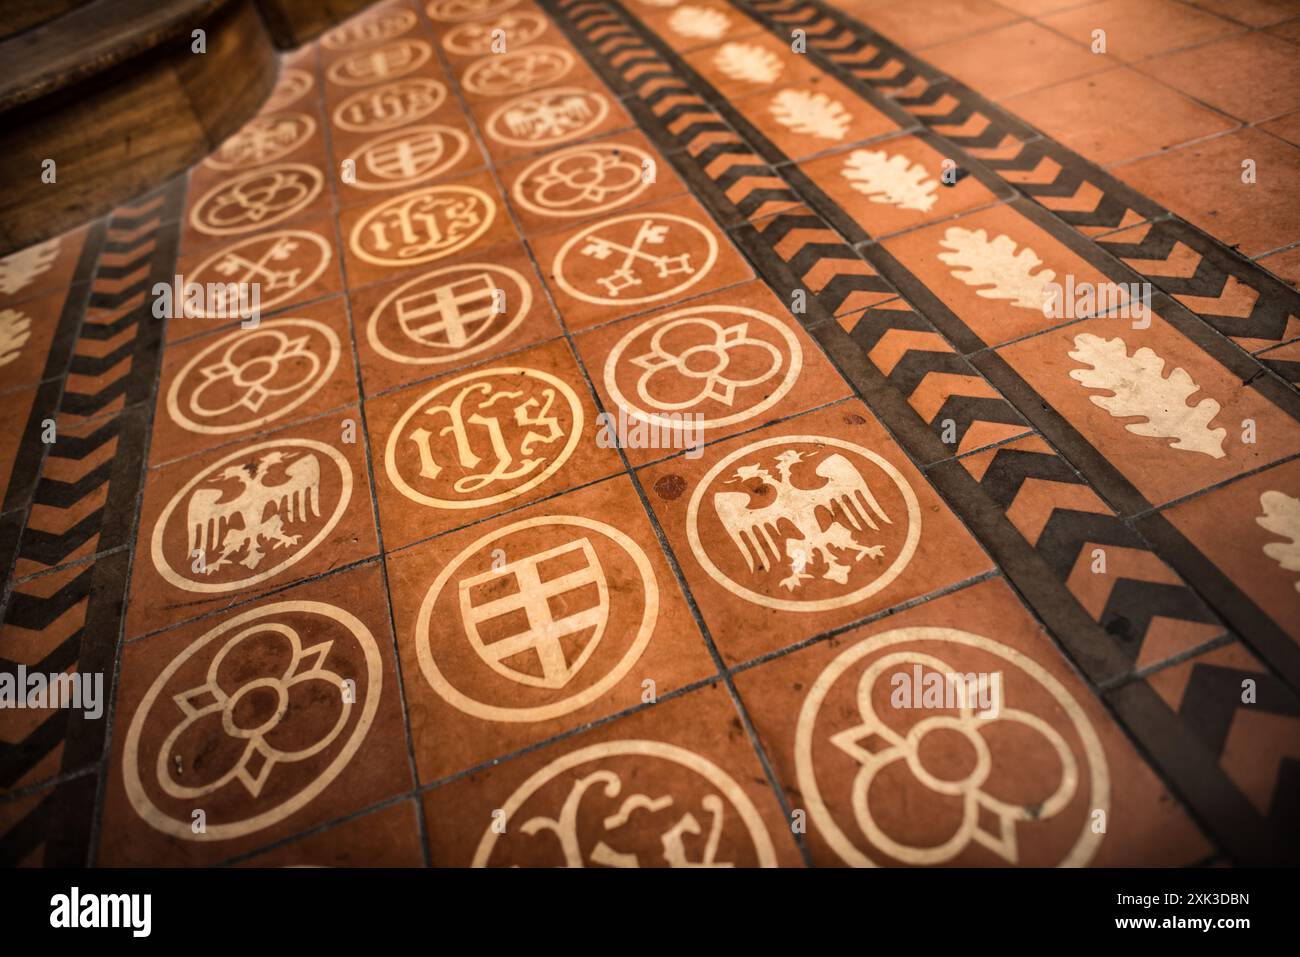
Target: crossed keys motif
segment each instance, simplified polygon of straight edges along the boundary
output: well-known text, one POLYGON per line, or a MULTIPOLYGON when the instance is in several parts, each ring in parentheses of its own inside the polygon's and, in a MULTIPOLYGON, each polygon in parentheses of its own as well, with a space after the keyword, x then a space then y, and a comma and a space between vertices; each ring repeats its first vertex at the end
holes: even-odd
MULTIPOLYGON (((281 302, 316 279, 324 269, 332 255, 329 244, 314 233, 296 230, 255 237, 237 242, 210 257, 194 270, 194 282, 202 283, 209 270, 235 284, 259 283, 263 309, 281 302), (300 254, 299 265, 289 265, 300 254), (283 264, 284 268, 276 268, 276 264, 283 264)), ((219 283, 211 301, 202 309, 195 310, 187 304, 185 313, 192 316, 225 315, 224 311, 234 307, 239 294, 226 283, 219 283)))
POLYGON ((597 280, 610 296, 616 297, 625 289, 643 284, 637 269, 645 267, 651 268, 658 279, 666 279, 677 274, 693 274, 689 253, 674 254, 645 252, 644 246, 659 246, 665 243, 670 232, 670 225, 656 223, 651 217, 641 222, 630 245, 598 235, 589 236, 580 251, 584 255, 603 262, 621 255, 613 271, 597 280))

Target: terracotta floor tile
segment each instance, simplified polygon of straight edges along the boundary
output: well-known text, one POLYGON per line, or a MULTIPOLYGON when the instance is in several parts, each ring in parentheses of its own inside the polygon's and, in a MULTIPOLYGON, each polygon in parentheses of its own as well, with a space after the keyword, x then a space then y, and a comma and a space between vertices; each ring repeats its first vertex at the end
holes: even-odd
POLYGON ((992 564, 861 402, 850 400, 708 447, 701 459, 678 458, 640 470, 639 476, 720 653, 729 664, 748 660, 982 573, 992 564), (820 529, 813 502, 832 516, 827 529, 820 529))
POLYGON ((1240 26, 1176 0, 1107 0, 1043 17, 1043 24, 1067 36, 1090 50, 1094 43, 1094 30, 1104 30, 1106 47, 1104 54, 1095 54, 1097 60, 1106 64, 1131 63, 1168 51, 1181 49, 1242 31, 1240 26))
POLYGON ((1268 28, 1267 31, 1270 35, 1278 36, 1290 42, 1300 44, 1300 17, 1292 19, 1268 28))
POLYGON ((887 0, 858 0, 850 5, 854 15, 892 41, 912 49, 922 49, 953 39, 982 32, 1018 18, 1017 12, 991 0, 915 0, 902 4, 887 0))
POLYGON ((437 69, 437 59, 431 44, 419 36, 411 35, 390 40, 378 45, 352 51, 341 51, 337 56, 331 56, 325 70, 327 97, 339 95, 340 91, 389 82, 428 68, 437 69))
POLYGON ((187 211, 180 239, 180 252, 187 253, 279 228, 288 220, 329 213, 333 205, 323 160, 316 164, 289 162, 275 163, 255 169, 229 173, 219 178, 213 173, 213 186, 202 192, 191 191, 187 199, 187 211))
POLYGON ((622 445, 634 467, 780 418, 849 396, 851 391, 778 298, 761 281, 753 281, 641 318, 617 322, 577 336, 576 344, 610 418, 611 436, 622 445))
POLYGON ((1147 677, 1147 683, 1217 759, 1218 766, 1237 785, 1261 816, 1287 828, 1294 820, 1294 795, 1290 781, 1295 755, 1300 748, 1300 699, 1276 678, 1239 642, 1216 649, 1147 677), (1245 681, 1252 681, 1257 696, 1252 704, 1242 702, 1245 681))
POLYGON ((535 42, 564 44, 562 33, 550 23, 549 18, 534 4, 515 4, 498 12, 490 12, 477 18, 443 25, 435 23, 435 31, 438 35, 441 48, 455 68, 464 62, 492 54, 494 33, 500 36, 506 52, 524 47, 535 42))
POLYGON ((282 67, 270 95, 258 113, 274 113, 288 108, 300 103, 313 104, 320 96, 313 68, 305 63, 298 65, 290 64, 287 60, 282 62, 282 67))
POLYGON ((894 120, 865 102, 842 84, 825 75, 819 81, 751 94, 732 104, 789 159, 799 160, 898 130, 899 126, 894 120))
POLYGON ((339 229, 346 245, 344 252, 348 287, 352 289, 385 278, 408 275, 411 269, 452 257, 480 253, 499 245, 518 241, 518 234, 490 173, 482 171, 404 192, 383 195, 368 206, 352 206, 339 214, 339 229))
POLYGON ((941 141, 904 135, 801 163, 799 167, 872 237, 883 237, 931 222, 948 219, 964 211, 994 203, 998 197, 960 165, 960 160, 940 151, 941 141), (960 177, 950 185, 943 177, 947 169, 960 177))
POLYGON ((473 105, 471 110, 492 160, 498 165, 535 155, 540 151, 582 142, 632 128, 635 124, 617 99, 592 77, 585 85, 565 83, 507 98, 484 101, 473 105))
POLYGON ((1258 264, 1265 268, 1294 287, 1300 287, 1300 247, 1294 247, 1284 251, 1268 255, 1257 260, 1258 264))
POLYGON ((639 131, 629 130, 600 140, 565 147, 505 165, 499 170, 514 212, 526 237, 556 229, 560 226, 598 217, 618 209, 638 207, 687 192, 685 185, 650 142, 639 131))
POLYGON ((423 799, 434 866, 617 866, 621 867, 710 866, 754 867, 798 866, 802 863, 791 832, 724 687, 714 684, 429 791, 423 799), (577 809, 576 820, 563 814, 567 800, 577 809))
POLYGON ((419 16, 405 3, 378 3, 370 6, 364 12, 325 32, 319 38, 318 47, 326 56, 340 53, 365 49, 380 45, 397 37, 418 33, 419 16))
POLYGON ((240 866, 252 867, 421 867, 424 857, 417 822, 417 804, 407 799, 256 855, 242 862, 240 866))
POLYGON ((67 290, 60 290, 44 296, 24 300, 20 305, 0 307, 0 395, 16 389, 35 385, 46 378, 46 363, 59 326, 60 319, 68 294, 67 290))
POLYGON ((1057 11, 1069 8, 1082 7, 1100 2, 1100 0, 998 0, 999 5, 1006 8, 1031 17, 1043 17, 1057 11))
POLYGON ((388 565, 419 778, 424 782, 435 781, 645 702, 647 692, 660 696, 716 674, 716 669, 629 477, 620 476, 389 556, 388 565), (618 516, 617 527, 600 519, 618 516))
POLYGON ((1292 461, 1241 479, 1164 511, 1164 515, 1212 562, 1299 643, 1300 641, 1300 571, 1296 560, 1295 524, 1300 513, 1300 461, 1292 461))
POLYGON ((334 184, 340 206, 346 208, 362 204, 372 204, 379 197, 441 182, 486 167, 486 158, 467 119, 462 117, 444 122, 440 116, 436 121, 414 123, 364 139, 350 137, 335 144, 334 184))
POLYGON ((1008 99, 1002 104, 1019 117, 1102 166, 1150 154, 1169 147, 1233 128, 1236 122, 1131 69, 1121 68, 1008 99), (1133 103, 1143 103, 1142 111, 1132 110, 1133 103))
POLYGON ((424 75, 416 75, 346 92, 330 109, 329 116, 335 149, 349 138, 366 139, 424 120, 430 122, 464 118, 464 114, 455 98, 450 95, 445 79, 424 75))
POLYGON ((169 346, 164 355, 150 458, 152 464, 170 461, 298 421, 358 401, 344 298, 340 296, 258 322, 255 327, 236 327, 169 346))
POLYGON ((57 291, 63 291, 73 281, 86 235, 86 227, 79 227, 61 235, 0 258, 0 309, 16 306, 26 300, 57 291))
POLYGON ((637 16, 651 32, 677 52, 684 53, 728 39, 745 39, 762 33, 761 28, 742 11, 721 0, 693 0, 668 7, 633 0, 637 16))
POLYGON ((1282 139, 1294 146, 1300 146, 1300 110, 1267 122, 1259 124, 1258 128, 1282 139))
POLYGON ((622 470, 616 450, 600 447, 596 441, 596 407, 567 342, 559 340, 366 402, 366 411, 385 547, 391 550, 622 470))
POLYGON ((374 597, 384 589, 377 564, 307 585, 232 612, 127 644, 123 652, 99 862, 110 867, 164 861, 173 864, 210 864, 244 853, 399 794, 411 786, 399 691, 386 608, 374 597))
POLYGON ((294 108, 274 113, 259 114, 225 140, 204 160, 193 169, 190 180, 191 194, 197 196, 221 184, 232 176, 283 163, 303 163, 319 167, 325 166, 325 143, 320 115, 314 104, 305 101, 294 108))
POLYGON ((1206 608, 1202 615, 1188 614, 1185 608, 1158 607, 1145 602, 1133 604, 1150 617, 1139 625, 1116 610, 1125 593, 1136 581, 1154 590, 1186 587, 1182 578, 1159 555, 1140 547, 1141 538, 1133 534, 1117 536, 1111 520, 1117 513, 1096 490, 1066 480, 1049 469, 1019 471, 1032 456, 1040 464, 1056 454, 1040 435, 1031 434, 989 449, 964 456, 959 460, 970 475, 997 494, 1005 482, 1015 482, 1004 514, 1020 535, 1054 566, 1068 589, 1093 620, 1104 624, 1127 660, 1113 667, 1115 678, 1143 670, 1199 648, 1227 633, 1226 627, 1206 608), (1068 539, 1072 544, 1063 548, 1059 543, 1068 539), (988 481, 992 468, 997 482, 988 481))
POLYGON ((1300 148, 1254 129, 1245 129, 1122 166, 1113 172, 1124 181, 1249 256, 1271 251, 1300 239, 1300 148), (1254 160, 1256 183, 1243 183, 1243 161, 1254 160))
POLYGON ((373 284, 349 296, 365 394, 373 395, 562 335, 562 330, 531 260, 522 244, 496 248, 490 256, 459 259, 411 274, 409 278, 373 284))
POLYGON ((504 52, 488 53, 471 60, 457 62, 454 69, 462 93, 467 103, 500 102, 506 98, 561 85, 572 85, 590 89, 599 89, 602 83, 562 36, 551 36, 550 42, 537 42, 515 47, 508 47, 504 52))
MULTIPOLYGON (((215 301, 206 295, 208 284, 247 284, 241 294, 251 298, 251 285, 257 284, 261 315, 272 315, 295 306, 338 293, 342 290, 341 267, 335 242, 335 226, 331 216, 323 214, 287 223, 281 228, 215 244, 180 258, 176 269, 186 287, 191 283, 204 287, 204 299, 192 309, 179 308, 173 292, 173 314, 165 326, 168 343, 239 324, 239 300, 217 296, 215 301)), ((186 292, 180 298, 183 307, 186 292)))
MULTIPOLYGON (((0 429, 0 486, 7 488, 15 461, 26 436, 24 428, 0 429)), ((5 393, 4 398, 6 413, 11 416, 15 422, 26 422, 33 402, 39 389, 33 387, 5 393)), ((15 508, 20 503, 0 500, 0 507, 15 508)))
POLYGON ((692 51, 682 58, 723 96, 733 101, 763 90, 773 90, 788 85, 801 86, 822 81, 824 73, 809 57, 793 52, 789 43, 767 33, 762 33, 740 40, 728 39, 692 51))
POLYGON ((1175 330, 1153 309, 1149 328, 1136 330, 1128 319, 1100 318, 1081 322, 999 349, 999 353, 1038 393, 1141 491, 1152 504, 1161 504, 1273 462, 1300 450, 1300 434, 1292 419, 1254 390, 1241 388, 1241 380, 1175 330))
POLYGON ((683 197, 627 212, 617 212, 587 224, 534 237, 529 241, 566 325, 574 330, 650 309, 752 278, 753 272, 695 198, 683 197))
POLYGON ((995 345, 1061 324, 1070 317, 1049 317, 1044 310, 1051 302, 1053 283, 1061 287, 1062 303, 1068 302, 1070 285, 1106 283, 1107 278, 1050 234, 1010 206, 1004 205, 975 212, 890 239, 883 246, 987 344, 995 345))
POLYGON ((1223 16, 1253 27, 1261 27, 1280 22, 1297 15, 1300 10, 1295 0, 1190 0, 1197 6, 1223 16))
POLYGON ((378 551, 358 412, 355 408, 218 451, 150 470, 145 482, 126 631, 128 638, 229 606, 248 597, 375 555, 378 551))
MULTIPOLYGON (((1024 21, 926 49, 926 60, 991 99, 998 100, 1112 68, 1113 63, 1102 56, 1092 53, 1085 40, 1082 45, 1032 21, 1024 21)), ((1100 8, 1093 6, 1084 9, 1089 12, 1100 8)))
POLYGON ((1300 109, 1300 63, 1292 44, 1256 31, 1179 52, 1164 55, 1139 65, 1138 69, 1175 88, 1240 120, 1255 121, 1300 109))
POLYGON ((1004 582, 991 580, 737 674, 736 684, 793 807, 807 810, 807 842, 815 863, 824 866, 1059 866, 1190 865, 1213 850, 1004 582), (1095 828, 1099 810, 1108 822, 1104 834, 1095 828), (974 697, 967 705, 959 695, 969 687, 974 697))

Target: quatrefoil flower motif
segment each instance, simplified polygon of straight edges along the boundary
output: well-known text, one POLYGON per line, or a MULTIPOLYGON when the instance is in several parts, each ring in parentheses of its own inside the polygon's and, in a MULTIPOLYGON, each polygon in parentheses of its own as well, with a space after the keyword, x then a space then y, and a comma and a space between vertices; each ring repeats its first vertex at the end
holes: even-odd
POLYGON ((933 865, 950 862, 973 841, 1013 864, 1018 860, 1016 824, 1049 819, 1064 810, 1078 791, 1080 776, 1077 760, 1062 735, 1041 717, 996 701, 989 717, 981 717, 980 705, 969 693, 951 709, 938 709, 901 730, 878 713, 874 692, 879 681, 918 665, 945 676, 961 672, 935 657, 910 651, 880 657, 864 672, 858 684, 857 703, 863 722, 831 736, 829 741, 861 765, 852 784, 852 806, 857 823, 873 844, 893 857, 910 864, 933 865), (873 802, 924 810, 926 829, 948 830, 946 834, 889 834, 880 826, 871 810, 873 802))
POLYGON ((279 623, 263 623, 245 629, 228 640, 208 666, 204 682, 172 697, 182 716, 160 747, 157 768, 158 783, 169 796, 181 799, 196 798, 213 793, 236 781, 256 799, 278 766, 304 761, 326 749, 342 732, 354 704, 342 677, 324 665, 334 642, 326 641, 304 648, 296 630, 279 623))
POLYGON ((748 323, 742 321, 729 326, 697 315, 676 320, 660 326, 651 338, 649 351, 630 360, 645 371, 637 381, 637 392, 647 404, 659 410, 670 411, 689 409, 709 398, 732 407, 738 389, 759 385, 777 374, 783 363, 783 354, 774 344, 748 336, 748 323))

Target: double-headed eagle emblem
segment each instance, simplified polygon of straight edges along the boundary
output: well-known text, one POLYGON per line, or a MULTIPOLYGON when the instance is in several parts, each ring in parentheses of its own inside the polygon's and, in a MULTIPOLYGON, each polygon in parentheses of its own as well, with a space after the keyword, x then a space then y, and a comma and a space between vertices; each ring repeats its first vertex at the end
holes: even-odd
POLYGON ((732 482, 759 479, 776 493, 772 501, 753 509, 749 492, 717 492, 713 498, 714 507, 728 535, 744 557, 751 573, 758 569, 766 572, 788 560, 792 572, 779 583, 791 592, 815 576, 806 570, 820 560, 826 567, 820 578, 846 585, 851 566, 838 561, 838 556, 849 554, 856 561, 881 558, 885 549, 880 545, 861 545, 854 536, 868 529, 879 531, 878 521, 893 524, 850 459, 837 453, 820 460, 812 471, 826 482, 816 489, 797 488, 790 477, 793 468, 812 454, 788 449, 776 456, 777 477, 758 464, 745 464, 737 469, 732 482), (819 510, 823 510, 830 521, 824 530, 819 510), (791 536, 785 522, 794 526, 798 536, 791 536))
POLYGON ((283 527, 319 517, 320 467, 317 458, 309 453, 290 460, 283 452, 273 451, 259 457, 252 465, 227 466, 217 478, 222 481, 238 481, 242 487, 233 498, 226 499, 227 492, 220 488, 199 488, 192 495, 187 510, 187 522, 190 532, 190 552, 205 555, 218 547, 221 552, 215 561, 205 562, 201 572, 210 574, 233 561, 240 552, 248 549, 238 563, 255 570, 264 556, 262 541, 270 548, 295 546, 302 536, 286 534, 283 527), (267 482, 268 473, 280 465, 285 481, 272 485, 267 482))

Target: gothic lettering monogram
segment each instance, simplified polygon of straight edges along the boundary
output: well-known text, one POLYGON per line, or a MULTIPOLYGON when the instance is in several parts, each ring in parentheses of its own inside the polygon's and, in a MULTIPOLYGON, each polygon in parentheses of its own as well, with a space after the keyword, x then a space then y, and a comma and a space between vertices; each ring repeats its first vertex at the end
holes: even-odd
POLYGON ((349 242, 353 252, 362 259, 373 264, 395 266, 419 264, 446 257, 466 247, 486 232, 496 215, 496 203, 488 194, 474 187, 449 185, 419 189, 388 200, 368 210, 353 227, 349 242))
POLYGON ((504 828, 489 827, 480 841, 472 866, 661 867, 773 867, 778 864, 769 832, 752 800, 730 775, 699 754, 671 744, 646 740, 618 740, 592 745, 559 757, 525 781, 502 806, 504 828))
POLYGON ((346 98, 334 109, 333 122, 342 129, 352 132, 381 132, 414 122, 432 113, 446 100, 446 88, 441 82, 427 78, 406 78, 355 93, 346 98))
POLYGON ((572 454, 583 429, 584 413, 577 395, 566 382, 548 373, 529 368, 509 367, 477 370, 446 381, 424 395, 399 418, 387 443, 385 462, 388 475, 402 494, 414 501, 437 508, 462 509, 485 506, 520 496, 554 474, 572 454))

